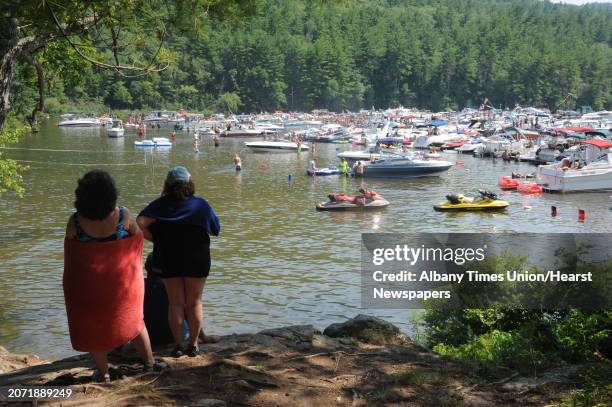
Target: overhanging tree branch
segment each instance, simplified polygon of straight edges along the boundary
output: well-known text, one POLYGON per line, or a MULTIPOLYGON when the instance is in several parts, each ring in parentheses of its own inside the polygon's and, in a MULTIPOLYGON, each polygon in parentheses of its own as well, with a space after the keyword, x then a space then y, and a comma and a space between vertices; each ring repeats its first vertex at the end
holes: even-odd
POLYGON ((59 21, 55 13, 48 2, 47 7, 61 35, 69 44, 81 58, 96 66, 108 69, 114 69, 121 75, 125 77, 135 77, 145 75, 152 72, 160 72, 166 69, 170 65, 168 64, 159 68, 153 68, 153 65, 163 46, 165 35, 162 35, 160 39, 160 44, 153 58, 146 67, 129 66, 117 64, 115 65, 105 63, 91 58, 84 54, 80 48, 73 43, 59 21), (140 72, 143 74, 137 75, 125 75, 122 71, 131 71, 140 72))

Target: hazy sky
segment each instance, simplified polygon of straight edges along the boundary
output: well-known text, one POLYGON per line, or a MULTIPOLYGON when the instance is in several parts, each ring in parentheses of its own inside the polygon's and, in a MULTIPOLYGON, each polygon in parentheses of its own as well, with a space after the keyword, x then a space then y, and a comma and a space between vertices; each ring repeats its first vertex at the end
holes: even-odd
POLYGON ((612 0, 551 0, 551 2, 558 3, 564 3, 580 5, 588 3, 607 3, 612 2, 612 0))

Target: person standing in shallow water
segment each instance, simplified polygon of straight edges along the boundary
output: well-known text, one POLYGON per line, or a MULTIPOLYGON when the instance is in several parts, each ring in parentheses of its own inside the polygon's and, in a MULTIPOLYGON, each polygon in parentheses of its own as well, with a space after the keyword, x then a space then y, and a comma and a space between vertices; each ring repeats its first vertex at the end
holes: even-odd
MULTIPOLYGON (((138 215, 137 222, 147 239, 154 243, 153 255, 154 263, 159 266, 169 300, 168 319, 176 343, 171 355, 178 358, 184 354, 193 357, 199 353, 198 337, 203 325, 202 292, 211 266, 210 251, 210 235, 218 236, 220 231, 220 223, 214 211, 207 201, 195 195, 195 186, 190 174, 185 167, 177 166, 169 169, 161 197, 153 201, 138 215), (189 327, 188 347, 184 349, 182 345, 183 323, 186 316, 189 327)), ((203 342, 214 342, 217 338, 204 336, 203 342)))

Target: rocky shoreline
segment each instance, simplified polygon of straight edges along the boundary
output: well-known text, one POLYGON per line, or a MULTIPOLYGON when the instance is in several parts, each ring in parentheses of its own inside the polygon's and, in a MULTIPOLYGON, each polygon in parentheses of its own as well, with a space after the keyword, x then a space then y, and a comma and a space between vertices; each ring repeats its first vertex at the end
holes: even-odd
POLYGON ((166 405, 220 407, 225 406, 362 406, 381 405, 416 406, 542 406, 576 390, 571 379, 579 367, 566 367, 533 377, 522 377, 514 372, 504 371, 484 373, 441 357, 421 347, 402 334, 396 326, 377 318, 360 315, 343 323, 330 325, 322 333, 311 325, 293 326, 265 330, 257 333, 222 336, 218 343, 201 345, 202 354, 194 358, 184 357, 176 359, 167 356, 171 348, 156 349, 156 354, 169 363, 169 368, 161 373, 142 373, 134 354, 126 354, 111 359, 115 380, 107 385, 91 382, 92 364, 88 356, 80 355, 53 362, 46 362, 35 356, 12 354, 0 347, 0 386, 30 385, 71 386, 76 394, 68 400, 44 401, 38 403, 49 405, 106 405, 111 406, 166 405))

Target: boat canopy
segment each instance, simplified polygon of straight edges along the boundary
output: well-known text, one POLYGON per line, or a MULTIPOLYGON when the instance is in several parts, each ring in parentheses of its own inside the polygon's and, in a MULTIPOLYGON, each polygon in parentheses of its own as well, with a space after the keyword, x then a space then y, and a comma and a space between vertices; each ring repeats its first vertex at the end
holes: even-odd
POLYGON ((587 144, 595 146, 601 149, 612 148, 612 142, 606 141, 608 140, 596 139, 588 139, 590 140, 585 140, 584 143, 587 144))

